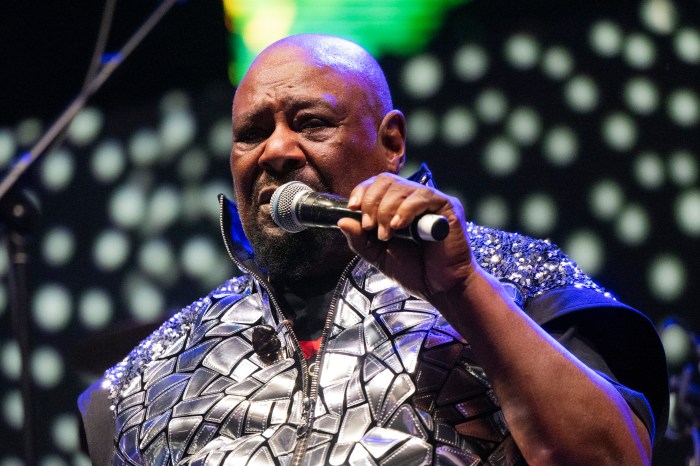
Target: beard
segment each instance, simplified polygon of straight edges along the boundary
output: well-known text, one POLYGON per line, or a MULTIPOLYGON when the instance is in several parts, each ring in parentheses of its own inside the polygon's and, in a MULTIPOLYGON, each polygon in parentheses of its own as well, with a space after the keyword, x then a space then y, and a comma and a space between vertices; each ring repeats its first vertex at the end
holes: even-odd
MULTIPOLYGON (((300 179, 290 175, 265 181, 261 179, 256 185, 248 208, 239 210, 244 231, 254 250, 256 262, 263 272, 271 278, 279 279, 289 283, 305 278, 339 274, 353 255, 344 236, 338 230, 314 228, 295 233, 284 232, 276 226, 269 215, 261 215, 260 192, 263 188, 270 186, 279 186, 289 181, 301 181, 320 192, 329 192, 328 187, 317 181, 300 179)), ((267 174, 262 176, 268 178, 267 174)))

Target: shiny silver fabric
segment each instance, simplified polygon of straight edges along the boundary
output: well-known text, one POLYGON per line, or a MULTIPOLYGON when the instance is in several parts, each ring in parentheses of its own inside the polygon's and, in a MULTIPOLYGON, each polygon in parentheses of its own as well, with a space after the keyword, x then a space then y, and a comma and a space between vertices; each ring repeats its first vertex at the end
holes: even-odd
MULTIPOLYGON (((114 465, 190 465, 297 464, 458 465, 511 465, 523 463, 486 376, 463 339, 430 304, 414 298, 362 260, 345 275, 333 308, 332 323, 318 358, 318 393, 310 397, 308 376, 296 340, 253 277, 234 278, 210 295, 184 309, 105 375, 111 386, 116 429, 114 465), (279 359, 266 365, 256 353, 251 343, 253 328, 262 324, 276 328, 282 347, 279 359)), ((509 293, 518 304, 549 289, 567 286, 588 287, 604 293, 553 245, 524 237, 471 226, 472 246, 481 265, 507 285, 509 293)))

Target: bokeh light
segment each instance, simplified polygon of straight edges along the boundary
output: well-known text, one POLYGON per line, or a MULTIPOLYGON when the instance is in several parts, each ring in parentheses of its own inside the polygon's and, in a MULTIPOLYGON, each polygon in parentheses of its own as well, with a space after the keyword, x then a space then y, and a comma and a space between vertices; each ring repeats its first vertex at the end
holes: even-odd
POLYGON ((453 68, 457 77, 464 81, 468 82, 477 81, 485 75, 489 67, 489 58, 486 52, 481 46, 474 44, 467 44, 462 46, 455 52, 453 60, 453 68))
POLYGON ((442 138, 448 145, 455 146, 460 146, 470 142, 477 132, 477 124, 475 119, 466 107, 455 107, 447 111, 442 122, 442 138))
POLYGON ((408 115, 408 126, 409 142, 418 146, 429 144, 434 139, 438 129, 438 122, 432 111, 425 109, 418 109, 408 115))
POLYGON ((414 98, 419 99, 424 99, 433 96, 439 89, 443 80, 443 74, 441 62, 436 57, 429 55, 419 55, 409 60, 403 69, 402 78, 403 86, 406 92, 414 98))

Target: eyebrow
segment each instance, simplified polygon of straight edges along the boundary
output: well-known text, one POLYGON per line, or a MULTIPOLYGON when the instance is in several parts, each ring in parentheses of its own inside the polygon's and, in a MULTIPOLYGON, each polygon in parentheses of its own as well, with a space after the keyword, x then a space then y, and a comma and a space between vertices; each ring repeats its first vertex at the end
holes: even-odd
MULTIPOLYGON (((339 112, 338 99, 330 94, 325 94, 321 97, 292 96, 285 101, 285 111, 297 111, 317 107, 323 108, 335 112, 339 112)), ((264 114, 267 110, 265 104, 260 108, 254 108, 236 117, 234 114, 234 126, 236 120, 245 121, 243 122, 254 120, 260 115, 264 114)))

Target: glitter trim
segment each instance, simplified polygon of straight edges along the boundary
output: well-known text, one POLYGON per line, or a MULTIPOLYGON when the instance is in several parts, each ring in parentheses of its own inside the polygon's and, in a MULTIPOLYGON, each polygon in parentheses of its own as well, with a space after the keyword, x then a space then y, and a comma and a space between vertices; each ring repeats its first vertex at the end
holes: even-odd
POLYGON ((252 281, 248 276, 239 276, 230 279, 205 297, 198 300, 184 308, 170 318, 137 346, 120 362, 105 372, 104 377, 103 387, 110 390, 109 397, 112 403, 111 408, 114 416, 116 402, 130 381, 142 372, 145 367, 164 353, 169 346, 191 330, 198 317, 211 306, 213 302, 225 296, 233 294, 247 295, 251 293, 252 281))
POLYGON ((540 240, 515 233, 509 233, 469 223, 467 228, 473 253, 480 266, 499 280, 516 286, 521 294, 524 302, 552 289, 570 286, 594 290, 610 298, 615 299, 601 287, 595 283, 570 259, 556 246, 545 240, 540 240))

